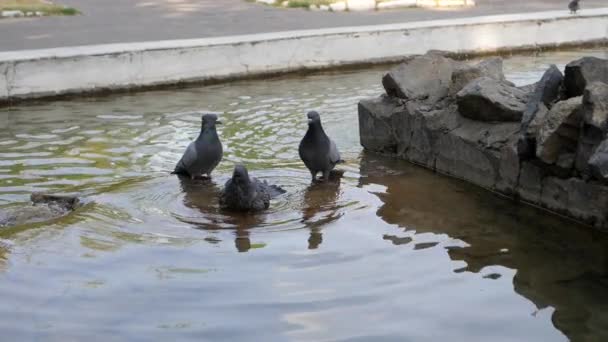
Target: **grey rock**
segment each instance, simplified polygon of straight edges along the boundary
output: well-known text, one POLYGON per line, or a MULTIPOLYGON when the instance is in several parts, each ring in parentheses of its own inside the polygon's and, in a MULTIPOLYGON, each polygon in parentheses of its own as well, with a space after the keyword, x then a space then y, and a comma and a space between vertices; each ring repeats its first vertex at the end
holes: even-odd
POLYGON ((540 81, 534 85, 534 89, 526 104, 526 108, 523 114, 522 123, 521 135, 518 141, 518 154, 525 159, 529 159, 535 155, 536 145, 536 136, 539 127, 537 124, 540 120, 535 120, 537 116, 544 116, 555 101, 558 100, 563 82, 563 76, 561 72, 555 65, 551 65, 548 70, 544 73, 540 81))
POLYGON ((589 159, 589 164, 590 170, 592 174, 595 178, 604 182, 608 182, 608 140, 604 140, 595 150, 589 159))
POLYGON ((320 116, 317 112, 312 111, 307 114, 308 120, 308 129, 299 146, 299 153, 300 157, 312 175, 312 180, 315 181, 317 173, 322 172, 324 181, 328 180, 330 171, 341 161, 341 157, 336 145, 326 134, 322 126, 320 116))
POLYGON ((598 81, 608 83, 608 60, 602 59, 595 57, 584 57, 566 65, 565 70, 565 77, 564 81, 566 94, 567 97, 574 97, 583 95, 583 93, 586 87, 593 82, 598 81))
POLYGON ((514 195, 516 189, 519 176, 520 166, 520 162, 515 143, 515 136, 513 139, 513 143, 508 143, 501 149, 501 153, 499 157, 498 175, 498 179, 495 185, 496 189, 508 195, 514 195))
POLYGON ((218 119, 216 114, 206 114, 202 116, 202 122, 200 134, 196 140, 189 144, 184 154, 177 164, 173 173, 184 176, 191 177, 192 179, 204 176, 210 177, 211 173, 217 166, 221 160, 223 155, 223 147, 216 130, 216 124, 222 124, 218 119))
MULTIPOLYGON (((363 147, 369 150, 382 153, 396 153, 399 139, 395 134, 396 128, 403 126, 402 120, 410 118, 405 112, 406 110, 405 106, 400 99, 390 97, 386 95, 383 95, 378 98, 359 101, 358 108, 360 142, 363 147)), ((409 139, 409 131, 407 136, 402 138, 409 139)))
POLYGON ((575 178, 568 179, 568 194, 567 209, 571 216, 599 228, 608 228, 606 219, 608 204, 608 187, 592 182, 587 182, 581 179, 575 178))
POLYGON ((584 112, 583 119, 586 125, 590 125, 600 130, 605 133, 608 128, 608 84, 601 82, 593 82, 586 87, 583 97, 584 112))
POLYGON ((13 207, 0 211, 0 227, 4 227, 17 226, 44 222, 60 218, 77 209, 81 205, 80 201, 77 197, 52 195, 40 193, 33 193, 31 196, 31 205, 26 205, 13 207))
POLYGON ((608 85, 600 82, 593 82, 585 89, 583 97, 583 120, 577 149, 575 167, 583 175, 588 176, 590 172, 588 162, 594 151, 606 136, 608 117, 608 85))
POLYGON ((528 116, 533 118, 530 122, 526 123, 523 121, 526 117, 526 113, 524 113, 524 118, 522 118, 522 123, 520 134, 517 144, 517 148, 518 154, 521 159, 526 160, 536 157, 536 150, 537 146, 536 137, 541 126, 544 121, 547 114, 548 114, 549 110, 543 103, 536 103, 535 112, 528 116))
POLYGON ((487 59, 475 65, 461 65, 456 67, 452 73, 451 84, 449 90, 449 95, 453 96, 456 94, 472 81, 481 77, 487 77, 501 81, 505 81, 505 77, 503 71, 503 63, 502 58, 498 57, 487 59))
POLYGON ((536 154, 539 159, 548 164, 553 164, 557 161, 560 154, 565 153, 574 153, 577 147, 581 117, 582 97, 577 97, 556 103, 548 113, 541 124, 536 138, 537 144, 536 154))
POLYGON ((569 184, 568 180, 558 178, 554 177, 545 177, 542 181, 542 192, 541 196, 543 205, 548 209, 553 210, 560 213, 565 212, 565 208, 568 202, 568 196, 569 184))
POLYGON ((491 124, 477 121, 465 120, 459 127, 439 137, 436 149, 436 171, 456 176, 487 188, 493 188, 499 178, 498 168, 502 149, 508 146, 509 142, 514 140, 519 128, 518 123, 511 123, 491 124))
POLYGON ((261 181, 255 178, 250 178, 246 167, 242 165, 236 165, 234 169, 232 178, 226 182, 220 196, 220 205, 224 210, 243 211, 261 211, 269 208, 271 198, 275 197, 286 192, 281 188, 274 185, 270 185, 265 181, 261 181))
POLYGON ((489 122, 512 121, 521 121, 525 106, 527 95, 519 89, 503 82, 487 77, 482 77, 471 82, 456 95, 459 112, 461 115, 470 119, 489 122))
POLYGON ((444 134, 457 128, 463 119, 457 114, 457 110, 455 106, 449 107, 442 110, 426 110, 425 107, 413 102, 409 102, 407 106, 408 112, 408 120, 404 120, 405 124, 400 128, 405 139, 400 140, 399 151, 405 151, 400 153, 406 156, 409 161, 431 168, 435 168, 438 141, 444 134))
POLYGON ((517 193, 521 199, 535 204, 539 204, 541 200, 542 181, 544 174, 543 170, 537 165, 531 162, 522 162, 519 180, 517 188, 517 193))
POLYGON ((389 96, 409 100, 425 100, 431 103, 435 102, 448 95, 453 70, 456 62, 450 59, 434 54, 429 55, 419 56, 411 58, 398 66, 392 69, 383 77, 382 82, 386 92, 389 96))
POLYGON ((518 88, 496 77, 481 74, 478 70, 455 63, 451 83, 454 88, 472 78, 467 85, 454 96, 442 97, 446 88, 438 87, 435 95, 401 98, 386 96, 371 100, 360 101, 359 112, 361 142, 365 149, 399 157, 434 170, 525 201, 536 204, 604 229, 608 229, 608 182, 604 179, 608 173, 608 146, 599 146, 606 138, 608 89, 605 84, 588 83, 584 99, 580 96, 565 100, 565 81, 557 67, 551 66, 538 83, 518 88), (579 172, 578 165, 582 147, 586 147, 584 163, 589 175, 579 172), (526 154, 521 153, 520 144, 523 139, 533 147, 526 154))

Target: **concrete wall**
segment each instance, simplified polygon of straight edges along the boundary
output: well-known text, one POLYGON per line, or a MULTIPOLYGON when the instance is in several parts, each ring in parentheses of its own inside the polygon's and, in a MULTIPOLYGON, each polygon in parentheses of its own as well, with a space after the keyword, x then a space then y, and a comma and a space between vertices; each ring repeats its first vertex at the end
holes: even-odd
POLYGON ((203 39, 103 45, 0 53, 0 101, 15 98, 31 98, 54 95, 208 80, 299 70, 305 68, 322 68, 350 64, 397 60, 406 55, 426 53, 430 48, 465 53, 480 53, 498 50, 550 46, 604 40, 608 35, 608 8, 585 11, 575 17, 565 11, 430 21, 388 25, 297 31, 203 39))

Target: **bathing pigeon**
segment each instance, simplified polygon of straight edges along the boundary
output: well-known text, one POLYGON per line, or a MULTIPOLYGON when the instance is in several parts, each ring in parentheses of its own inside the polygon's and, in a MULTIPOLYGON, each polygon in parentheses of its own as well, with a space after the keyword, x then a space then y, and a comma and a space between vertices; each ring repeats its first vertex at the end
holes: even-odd
POLYGON ((311 173, 313 183, 316 179, 317 172, 322 172, 324 181, 329 179, 330 171, 334 168, 337 163, 342 162, 339 152, 335 144, 326 134, 322 127, 319 113, 312 111, 307 114, 308 118, 308 129, 299 146, 299 155, 302 160, 311 173))
POLYGON ((260 181, 255 178, 250 178, 246 167, 242 165, 236 165, 234 169, 232 178, 227 181, 223 190, 220 196, 220 206, 224 209, 238 211, 259 211, 269 208, 270 199, 286 192, 276 185, 270 185, 265 181, 260 181))
POLYGON ((569 3, 568 8, 570 9, 570 13, 572 14, 576 14, 576 12, 580 9, 579 0, 573 0, 569 3))
POLYGON ((193 179, 201 177, 206 174, 209 178, 212 172, 222 159, 223 153, 223 149, 216 130, 216 124, 222 124, 218 119, 216 114, 205 114, 202 118, 202 125, 200 134, 196 140, 190 143, 181 159, 177 164, 173 173, 179 175, 188 176, 193 179))

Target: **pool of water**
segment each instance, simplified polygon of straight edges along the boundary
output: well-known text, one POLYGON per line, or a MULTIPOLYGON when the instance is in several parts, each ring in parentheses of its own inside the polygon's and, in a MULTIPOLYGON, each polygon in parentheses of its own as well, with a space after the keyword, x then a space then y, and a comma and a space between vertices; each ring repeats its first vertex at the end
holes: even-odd
MULTIPOLYGON (((82 195, 85 205, 70 216, 48 223, 0 230, 0 330, 13 341, 120 340, 159 340, 176 338, 197 340, 326 341, 608 341, 608 236, 494 196, 465 183, 455 181, 403 162, 364 153, 359 145, 356 102, 382 93, 380 79, 387 66, 368 69, 229 83, 218 85, 31 104, 0 109, 0 209, 25 202, 32 190, 82 195), (225 124, 219 129, 226 153, 210 184, 186 182, 168 174, 189 142, 197 136, 202 112, 217 112, 225 124), (252 175, 283 186, 288 192, 273 201, 269 211, 256 215, 232 215, 218 210, 217 195, 235 163, 246 163, 252 175), (308 172, 298 158, 297 146, 306 129, 306 110, 318 109, 328 134, 333 137, 346 160, 343 177, 322 185, 311 185, 308 172)), ((508 57, 504 63, 508 78, 521 85, 537 81, 550 62, 562 65, 585 54, 608 58, 605 50, 580 50, 508 57)))

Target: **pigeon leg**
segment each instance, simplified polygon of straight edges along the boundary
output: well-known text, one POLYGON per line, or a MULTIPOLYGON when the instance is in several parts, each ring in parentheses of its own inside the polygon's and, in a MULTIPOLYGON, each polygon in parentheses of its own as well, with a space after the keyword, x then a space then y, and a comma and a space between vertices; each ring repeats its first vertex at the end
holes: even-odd
POLYGON ((311 170, 312 182, 315 182, 316 180, 316 176, 317 172, 315 171, 313 171, 311 170))
POLYGON ((323 181, 329 181, 330 171, 331 170, 327 170, 323 171, 323 181))

